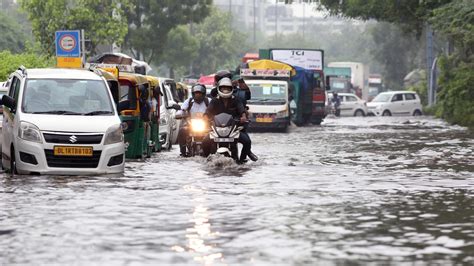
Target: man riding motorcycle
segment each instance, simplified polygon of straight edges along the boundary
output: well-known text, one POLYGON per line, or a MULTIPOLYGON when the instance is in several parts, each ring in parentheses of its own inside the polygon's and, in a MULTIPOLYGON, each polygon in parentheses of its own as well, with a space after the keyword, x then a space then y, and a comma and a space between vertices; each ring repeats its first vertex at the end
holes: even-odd
MULTIPOLYGON (((217 115, 222 113, 226 113, 232 115, 236 120, 240 120, 240 123, 244 124, 248 122, 244 107, 241 101, 238 100, 233 94, 233 88, 232 81, 227 77, 223 77, 219 82, 217 86, 218 97, 212 99, 206 111, 205 116, 209 117, 211 120, 217 115)), ((243 145, 239 161, 237 162, 242 163, 246 162, 247 155, 253 160, 257 158, 252 158, 250 154, 251 148, 251 140, 246 132, 240 131, 239 142, 243 145)), ((205 154, 210 154, 213 144, 210 138, 206 138, 203 147, 205 154)))
POLYGON ((334 111, 335 116, 338 117, 340 116, 340 109, 341 101, 337 93, 338 92, 333 92, 332 103, 334 111))
MULTIPOLYGON (((240 79, 236 81, 232 81, 232 86, 233 92, 232 90, 232 95, 243 104, 247 120, 249 119, 248 107, 247 106, 247 101, 251 99, 251 92, 249 88, 243 79, 240 79)), ((218 84, 220 80, 224 78, 228 78, 232 80, 232 73, 227 70, 220 70, 215 74, 214 81, 215 87, 211 90, 210 97, 214 98, 218 97, 218 84)), ((247 156, 253 161, 257 161, 258 157, 250 150, 247 156)), ((248 123, 243 124, 244 129, 240 131, 246 133, 248 128, 248 123)))
MULTIPOLYGON (((181 116, 188 115, 192 117, 194 114, 205 113, 210 101, 206 96, 206 87, 201 84, 195 84, 191 89, 192 97, 188 99, 182 104, 181 109, 177 112, 176 116, 181 116)), ((178 134, 178 143, 180 147, 180 155, 184 157, 188 156, 186 144, 187 138, 189 135, 189 127, 183 123, 181 127, 178 134)))

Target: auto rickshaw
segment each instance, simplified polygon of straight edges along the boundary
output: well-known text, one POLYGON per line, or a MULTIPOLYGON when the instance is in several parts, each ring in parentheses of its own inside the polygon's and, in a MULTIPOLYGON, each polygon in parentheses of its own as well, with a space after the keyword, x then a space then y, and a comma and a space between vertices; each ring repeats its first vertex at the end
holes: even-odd
POLYGON ((92 69, 98 71, 100 75, 104 77, 105 81, 106 80, 112 94, 115 105, 118 106, 120 94, 119 87, 120 89, 120 85, 118 80, 119 72, 118 68, 95 68, 97 69, 92 69))
POLYGON ((159 130, 160 108, 160 98, 161 92, 159 79, 156 77, 147 75, 146 77, 150 85, 151 97, 151 136, 150 134, 151 141, 155 144, 152 148, 152 152, 157 152, 161 150, 161 144, 159 138, 159 130))
POLYGON ((132 73, 121 72, 118 79, 120 86, 120 96, 118 106, 118 108, 122 122, 122 126, 124 133, 124 139, 127 146, 126 158, 133 159, 147 157, 151 156, 152 149, 155 144, 151 139, 151 94, 148 79, 144 75, 132 73))

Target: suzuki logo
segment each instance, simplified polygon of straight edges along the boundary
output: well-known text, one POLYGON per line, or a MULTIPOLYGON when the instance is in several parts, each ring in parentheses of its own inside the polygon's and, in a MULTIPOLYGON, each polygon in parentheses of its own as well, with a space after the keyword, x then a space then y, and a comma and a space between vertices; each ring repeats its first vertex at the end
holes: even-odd
POLYGON ((70 142, 73 143, 77 142, 77 137, 74 135, 72 135, 69 139, 70 142))

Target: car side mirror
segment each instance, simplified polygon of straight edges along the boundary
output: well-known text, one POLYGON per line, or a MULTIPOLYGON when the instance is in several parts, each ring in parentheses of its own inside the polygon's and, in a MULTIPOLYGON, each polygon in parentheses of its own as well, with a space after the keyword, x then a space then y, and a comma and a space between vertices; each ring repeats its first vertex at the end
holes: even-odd
POLYGON ((13 111, 16 109, 17 105, 15 99, 7 95, 3 95, 2 99, 1 100, 3 105, 8 107, 9 108, 13 111))
POLYGON ((326 89, 327 91, 331 89, 330 86, 330 77, 328 76, 326 76, 326 82, 325 86, 326 84, 326 89))

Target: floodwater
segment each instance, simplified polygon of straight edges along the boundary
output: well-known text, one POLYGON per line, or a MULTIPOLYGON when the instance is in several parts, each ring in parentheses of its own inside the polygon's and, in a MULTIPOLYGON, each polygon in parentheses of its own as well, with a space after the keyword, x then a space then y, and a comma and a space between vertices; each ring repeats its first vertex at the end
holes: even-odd
POLYGON ((259 162, 238 166, 224 158, 179 158, 177 148, 169 152, 159 153, 144 162, 129 162, 123 176, 73 177, 47 176, 14 176, 0 173, 0 265, 22 264, 93 265, 189 264, 194 265, 301 265, 382 264, 386 265, 461 264, 474 265, 474 135, 467 130, 429 117, 416 118, 370 117, 329 119, 320 127, 291 128, 289 133, 252 133, 253 149, 260 157, 259 162))

